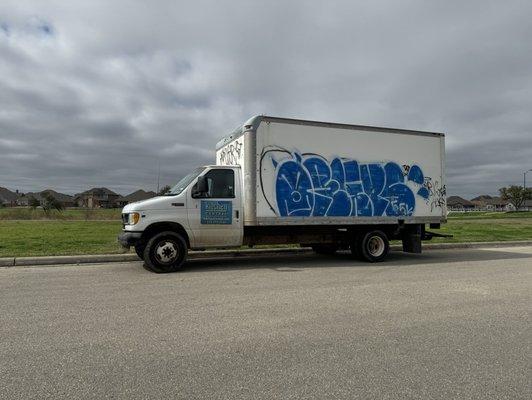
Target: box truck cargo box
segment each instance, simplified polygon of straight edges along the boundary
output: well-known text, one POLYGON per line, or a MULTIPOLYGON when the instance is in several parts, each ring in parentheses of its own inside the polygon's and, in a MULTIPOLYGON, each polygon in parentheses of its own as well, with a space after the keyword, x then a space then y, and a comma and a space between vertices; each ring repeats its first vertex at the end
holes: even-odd
POLYGON ((149 267, 157 271, 179 270, 185 259, 187 249, 221 248, 245 245, 293 243, 312 247, 316 252, 331 254, 340 249, 350 248, 353 254, 367 261, 381 261, 389 251, 389 239, 402 240, 404 252, 421 252, 421 240, 427 240, 436 234, 425 231, 426 225, 437 229, 446 219, 444 160, 444 135, 439 133, 298 120, 257 115, 217 143, 215 165, 197 168, 174 187, 167 195, 126 206, 123 212, 124 232, 119 239, 125 247, 133 245, 149 267))

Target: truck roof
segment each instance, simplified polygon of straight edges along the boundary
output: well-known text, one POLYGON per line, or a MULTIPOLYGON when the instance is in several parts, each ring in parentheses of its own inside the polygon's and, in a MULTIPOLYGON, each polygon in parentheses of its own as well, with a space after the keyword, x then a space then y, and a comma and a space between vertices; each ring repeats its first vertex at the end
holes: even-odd
POLYGON ((244 132, 257 129, 261 122, 273 122, 290 124, 327 127, 331 128, 381 132, 427 136, 445 137, 445 134, 438 132, 434 132, 396 128, 379 127, 373 126, 348 124, 298 119, 278 117, 263 115, 257 115, 252 117, 239 127, 219 141, 216 146, 216 151, 227 143, 242 135, 244 132))

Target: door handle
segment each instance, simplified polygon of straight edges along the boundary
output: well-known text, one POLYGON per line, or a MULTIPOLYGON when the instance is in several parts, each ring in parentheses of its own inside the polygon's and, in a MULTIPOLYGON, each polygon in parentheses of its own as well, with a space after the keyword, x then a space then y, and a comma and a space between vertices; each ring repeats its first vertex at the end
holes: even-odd
POLYGON ((239 217, 239 210, 235 210, 235 218, 238 219, 239 217))

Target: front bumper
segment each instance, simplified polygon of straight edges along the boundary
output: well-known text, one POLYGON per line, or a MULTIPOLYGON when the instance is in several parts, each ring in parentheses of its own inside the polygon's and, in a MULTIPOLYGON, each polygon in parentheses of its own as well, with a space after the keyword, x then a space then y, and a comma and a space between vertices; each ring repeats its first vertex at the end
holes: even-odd
POLYGON ((128 248, 135 245, 141 238, 142 236, 142 232, 135 232, 123 231, 118 237, 118 241, 124 248, 128 248))

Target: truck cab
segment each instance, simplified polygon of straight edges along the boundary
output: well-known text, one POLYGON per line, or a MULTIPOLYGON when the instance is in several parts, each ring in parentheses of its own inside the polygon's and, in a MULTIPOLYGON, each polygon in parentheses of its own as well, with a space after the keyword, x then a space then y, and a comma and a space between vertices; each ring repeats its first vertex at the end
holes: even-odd
POLYGON ((200 249, 242 246, 243 236, 243 198, 241 166, 221 166, 211 165, 196 168, 181 180, 166 194, 150 199, 126 205, 122 212, 123 231, 119 238, 120 243, 125 247, 133 246, 138 255, 146 261, 151 269, 163 272, 176 265, 176 261, 185 261, 187 249, 200 249))

